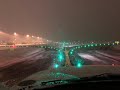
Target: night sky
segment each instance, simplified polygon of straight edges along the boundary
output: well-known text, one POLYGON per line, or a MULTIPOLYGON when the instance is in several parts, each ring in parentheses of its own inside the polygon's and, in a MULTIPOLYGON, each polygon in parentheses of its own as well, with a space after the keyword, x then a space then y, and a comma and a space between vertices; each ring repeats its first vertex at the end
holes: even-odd
POLYGON ((65 41, 63 40, 71 41, 75 40, 84 41, 105 41, 116 40, 120 40, 120 0, 0 0, 0 30, 5 31, 3 32, 11 33, 16 32, 20 34, 27 34, 39 36, 52 40, 59 41, 65 41))

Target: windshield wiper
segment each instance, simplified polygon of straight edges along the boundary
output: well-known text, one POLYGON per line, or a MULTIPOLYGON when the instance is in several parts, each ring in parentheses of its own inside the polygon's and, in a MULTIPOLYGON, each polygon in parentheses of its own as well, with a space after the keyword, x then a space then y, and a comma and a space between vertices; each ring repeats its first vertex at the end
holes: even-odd
POLYGON ((101 74, 88 77, 83 77, 79 79, 71 80, 66 80, 70 83, 74 83, 75 81, 75 83, 80 82, 94 82, 95 80, 95 82, 99 81, 97 82, 102 81, 120 81, 120 74, 119 74, 105 73, 103 74, 101 74))
POLYGON ((119 74, 106 73, 102 74, 101 74, 88 77, 77 78, 64 80, 57 80, 42 82, 41 84, 42 86, 46 85, 45 86, 49 84, 53 85, 58 84, 65 84, 76 83, 83 82, 81 83, 86 82, 94 82, 95 80, 95 82, 99 81, 97 82, 102 81, 120 81, 120 74, 119 74))
MULTIPOLYGON (((113 83, 113 81, 117 82, 115 81, 120 82, 120 74, 105 73, 97 75, 87 77, 77 78, 72 79, 60 80, 54 80, 41 82, 39 85, 28 85, 25 87, 34 88, 33 90, 40 90, 38 89, 40 85, 40 87, 43 86, 43 87, 46 86, 47 87, 52 86, 63 85, 67 85, 72 84, 70 85, 76 84, 80 84, 95 82, 95 83, 98 82, 107 82, 105 81, 109 82, 112 81, 113 83)), ((31 84, 30 81, 29 83, 31 84)))

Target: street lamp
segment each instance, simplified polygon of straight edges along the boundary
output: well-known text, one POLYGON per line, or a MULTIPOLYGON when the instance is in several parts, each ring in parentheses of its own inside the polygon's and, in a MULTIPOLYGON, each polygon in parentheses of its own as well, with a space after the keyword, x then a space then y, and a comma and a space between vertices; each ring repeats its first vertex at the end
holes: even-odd
POLYGON ((14 32, 14 42, 13 40, 14 44, 16 44, 16 38, 17 34, 18 33, 14 32))
POLYGON ((26 36, 26 40, 28 41, 25 42, 29 44, 31 42, 29 40, 31 39, 29 37, 31 36, 27 34, 26 36))
POLYGON ((40 37, 37 37, 37 39, 40 39, 40 37))
POLYGON ((14 36, 17 36, 17 34, 18 33, 14 32, 14 36))
POLYGON ((30 35, 26 35, 27 38, 31 36, 30 35))

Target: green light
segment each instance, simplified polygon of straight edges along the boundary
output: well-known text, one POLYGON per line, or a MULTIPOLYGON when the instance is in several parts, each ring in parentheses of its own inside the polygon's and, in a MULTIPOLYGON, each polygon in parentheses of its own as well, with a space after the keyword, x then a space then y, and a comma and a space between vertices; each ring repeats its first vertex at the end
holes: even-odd
POLYGON ((83 46, 86 47, 86 46, 87 45, 83 46))
POLYGON ((94 45, 97 46, 97 44, 94 45))
POLYGON ((90 45, 93 46, 93 44, 90 45))
POLYGON ((70 51, 75 51, 73 49, 70 51))
POLYGON ((57 51, 60 52, 60 50, 57 51))
POLYGON ((54 68, 58 68, 59 66, 60 65, 56 64, 55 63, 54 68))
POLYGON ((101 44, 100 45, 101 47, 101 44))
POLYGON ((104 45, 105 45, 105 44, 104 43, 104 45))
POLYGON ((60 62, 64 60, 64 55, 62 51, 59 51, 57 57, 58 61, 60 61, 60 62))
POLYGON ((80 48, 80 47, 81 46, 77 47, 80 48))
POLYGON ((65 58, 62 57, 64 56, 60 54, 58 57, 59 61, 61 61, 65 58))
POLYGON ((88 47, 90 46, 89 44, 88 47))
POLYGON ((73 54, 72 50, 70 53, 71 54, 73 54))
POLYGON ((82 64, 81 63, 77 63, 77 67, 80 68, 82 67, 82 64))

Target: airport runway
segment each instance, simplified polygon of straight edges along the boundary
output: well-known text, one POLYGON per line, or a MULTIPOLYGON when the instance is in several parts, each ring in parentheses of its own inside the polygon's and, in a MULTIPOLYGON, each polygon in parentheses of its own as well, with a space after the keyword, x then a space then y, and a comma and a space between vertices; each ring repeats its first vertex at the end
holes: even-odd
POLYGON ((82 51, 77 54, 82 58, 84 58, 82 59, 86 62, 83 64, 88 65, 120 65, 120 51, 118 50, 90 50, 86 51, 82 51))
MULTIPOLYGON (((9 86, 11 86, 18 83, 18 82, 34 73, 45 70, 49 68, 53 65, 53 59, 51 55, 55 55, 57 53, 54 51, 45 51, 44 49, 28 47, 26 48, 18 48, 14 50, 0 50, 0 82, 4 83, 9 86)), ((86 51, 81 51, 77 52, 79 56, 83 59, 84 63, 84 65, 120 65, 120 51, 118 50, 90 50, 86 51)))
POLYGON ((48 69, 51 65, 52 64, 52 60, 50 56, 51 52, 49 51, 45 51, 44 49, 36 48, 19 48, 13 51, 12 49, 12 51, 8 50, 0 51, 0 62, 1 60, 0 65, 0 82, 3 82, 9 86, 11 86, 18 82, 19 81, 25 78, 34 73, 44 70, 48 69))

